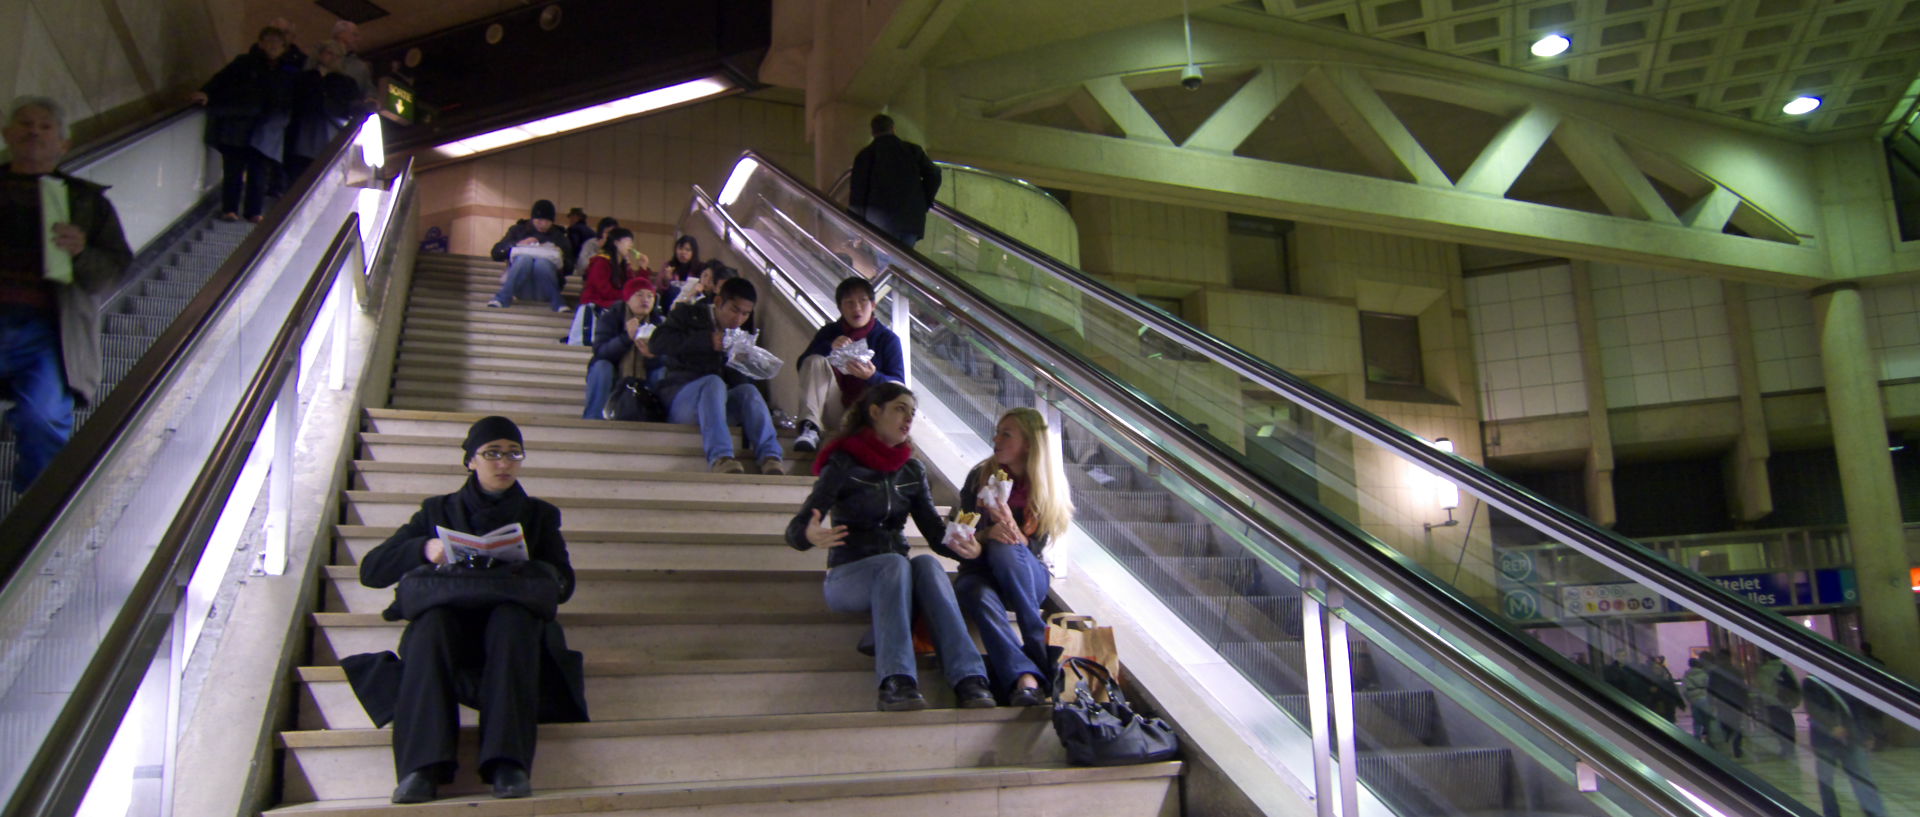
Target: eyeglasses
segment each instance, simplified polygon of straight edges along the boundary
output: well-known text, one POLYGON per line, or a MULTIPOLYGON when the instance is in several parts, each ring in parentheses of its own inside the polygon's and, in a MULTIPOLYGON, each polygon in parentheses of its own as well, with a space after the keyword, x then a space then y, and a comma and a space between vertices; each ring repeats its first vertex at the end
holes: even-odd
POLYGON ((477 452, 478 457, 490 461, 497 461, 505 459, 517 462, 523 461, 527 454, 522 450, 509 450, 485 449, 477 452))

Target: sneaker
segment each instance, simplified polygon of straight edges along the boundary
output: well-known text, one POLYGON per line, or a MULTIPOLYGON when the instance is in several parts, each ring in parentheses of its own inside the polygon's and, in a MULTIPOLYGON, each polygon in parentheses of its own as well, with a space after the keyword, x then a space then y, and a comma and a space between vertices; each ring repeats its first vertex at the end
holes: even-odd
POLYGON ((491 299, 485 304, 489 308, 504 308, 504 305, 498 299, 491 299))
POLYGON ((761 460, 760 465, 760 472, 764 475, 786 475, 786 462, 782 458, 776 457, 766 457, 761 460))
POLYGON ((969 676, 954 686, 959 708, 994 708, 996 703, 985 678, 978 676, 969 676))
POLYGON ((793 448, 799 452, 813 452, 817 450, 820 442, 820 431, 812 422, 802 421, 801 429, 793 444, 793 448))
POLYGON ((558 306, 554 306, 553 311, 557 313, 563 313, 573 311, 570 307, 563 305, 558 306))
POLYGON ((740 461, 732 457, 723 457, 713 462, 710 467, 711 472, 725 474, 740 474, 746 470, 740 461))
POLYGON ((928 705, 926 700, 918 689, 916 680, 908 675, 893 675, 884 680, 879 689, 877 699, 877 710, 882 711, 914 711, 926 709, 928 705))

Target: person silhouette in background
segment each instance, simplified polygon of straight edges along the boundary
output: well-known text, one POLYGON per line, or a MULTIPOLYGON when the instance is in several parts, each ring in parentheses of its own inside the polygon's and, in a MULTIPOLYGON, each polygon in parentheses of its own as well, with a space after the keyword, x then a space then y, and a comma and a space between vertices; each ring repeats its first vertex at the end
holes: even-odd
POLYGON ((849 203, 853 212, 875 227, 888 233, 910 248, 925 235, 925 219, 941 183, 940 171, 920 146, 895 136, 893 118, 881 113, 871 120, 872 141, 857 154, 852 170, 849 203))

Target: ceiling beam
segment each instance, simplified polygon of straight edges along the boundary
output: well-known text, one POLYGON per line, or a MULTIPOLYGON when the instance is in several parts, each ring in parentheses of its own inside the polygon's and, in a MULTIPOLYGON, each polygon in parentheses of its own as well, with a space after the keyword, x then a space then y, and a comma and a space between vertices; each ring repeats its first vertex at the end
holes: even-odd
POLYGON ((1670 212, 1663 223, 1591 213, 1440 188, 970 116, 955 112, 932 132, 929 147, 938 157, 1019 174, 1039 183, 1214 209, 1222 209, 1554 256, 1655 266, 1786 287, 1807 288, 1829 281, 1828 259, 1821 250, 1689 228, 1670 212))
POLYGON ((1587 122, 1563 122, 1552 135, 1570 162, 1615 216, 1679 225, 1679 220, 1645 175, 1611 134, 1587 122))
POLYGON ((1229 154, 1236 150, 1297 87, 1307 72, 1307 67, 1297 64, 1275 65, 1264 65, 1189 137, 1182 147, 1190 149, 1229 154))
POLYGON ((1323 66, 1306 75, 1305 86, 1346 137, 1380 173, 1427 186, 1452 187, 1453 183, 1377 93, 1358 72, 1340 66, 1323 66))
POLYGON ((1128 139, 1163 145, 1172 145, 1172 141, 1118 76, 1109 76, 1090 80, 1083 85, 1092 97, 1120 128, 1128 139))
POLYGON ((1455 186, 1460 190, 1503 197, 1533 160, 1560 122, 1560 115, 1552 109, 1536 105, 1509 121, 1481 152, 1455 186))

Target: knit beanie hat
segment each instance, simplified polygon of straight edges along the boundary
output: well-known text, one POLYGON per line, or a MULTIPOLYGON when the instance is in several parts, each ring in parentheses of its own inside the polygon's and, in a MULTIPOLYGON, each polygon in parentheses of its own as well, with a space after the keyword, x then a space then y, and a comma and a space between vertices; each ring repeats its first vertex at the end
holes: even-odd
POLYGON ((520 429, 513 421, 503 416, 495 416, 483 417, 472 425, 462 445, 465 455, 463 462, 470 462, 479 448, 492 441, 506 439, 518 444, 524 445, 520 429))
POLYGON ((541 199, 536 201, 532 206, 531 211, 531 218, 551 220, 555 219, 556 207, 550 200, 541 199))
POLYGON ((637 275, 628 279, 622 287, 622 300, 630 298, 638 291, 657 291, 655 285, 645 275, 637 275))

